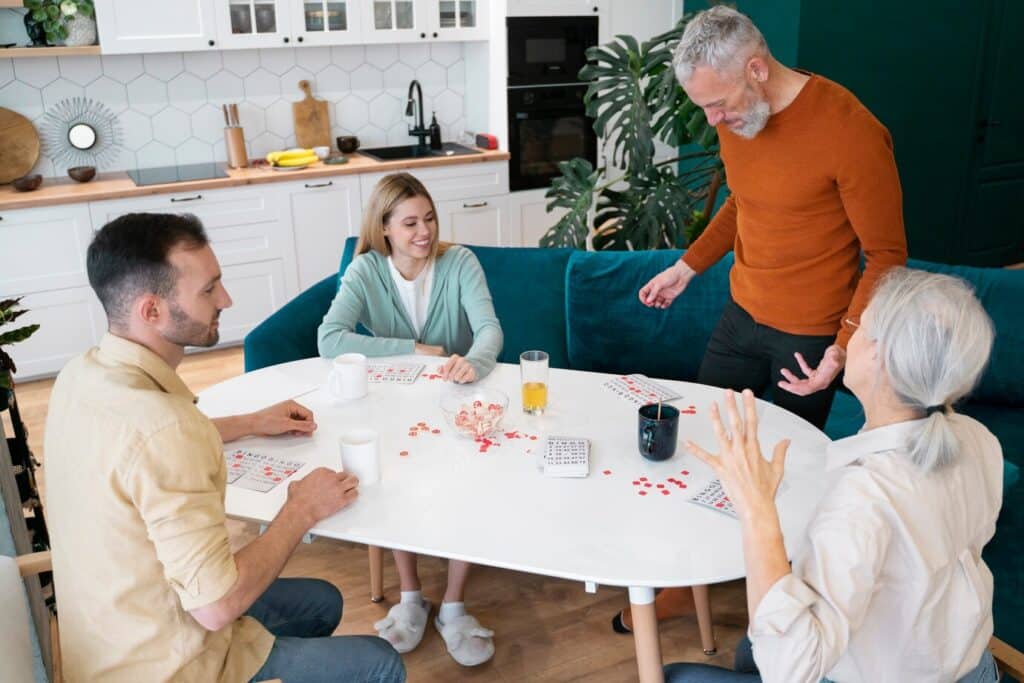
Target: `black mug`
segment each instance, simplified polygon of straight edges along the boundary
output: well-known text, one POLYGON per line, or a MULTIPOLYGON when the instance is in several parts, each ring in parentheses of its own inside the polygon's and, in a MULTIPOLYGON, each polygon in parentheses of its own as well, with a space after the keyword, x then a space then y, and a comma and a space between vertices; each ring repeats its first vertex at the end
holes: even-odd
POLYGON ((345 135, 347 136, 340 136, 336 138, 336 143, 340 152, 346 154, 350 154, 356 151, 360 146, 360 142, 356 136, 345 135))
POLYGON ((641 407, 638 412, 638 444, 641 455, 648 460, 661 461, 671 458, 675 452, 678 434, 679 410, 673 406, 661 404, 659 417, 659 404, 650 404, 641 407))

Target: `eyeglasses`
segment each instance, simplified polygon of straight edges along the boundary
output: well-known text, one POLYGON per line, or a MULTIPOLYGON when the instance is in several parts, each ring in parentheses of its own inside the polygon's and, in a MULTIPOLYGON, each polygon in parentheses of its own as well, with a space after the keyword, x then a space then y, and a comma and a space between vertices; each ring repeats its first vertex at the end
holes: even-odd
POLYGON ((851 331, 856 331, 860 327, 860 323, 855 321, 851 317, 847 317, 842 320, 842 324, 847 327, 851 331))

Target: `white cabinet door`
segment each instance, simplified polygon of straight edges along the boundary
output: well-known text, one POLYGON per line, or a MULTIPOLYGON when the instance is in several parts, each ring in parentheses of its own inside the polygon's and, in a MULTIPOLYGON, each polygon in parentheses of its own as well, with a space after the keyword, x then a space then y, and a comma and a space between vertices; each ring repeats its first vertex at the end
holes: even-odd
POLYGON ((288 269, 283 259, 222 266, 224 287, 232 298, 234 304, 220 314, 220 339, 218 345, 229 345, 241 342, 246 334, 286 303, 290 298, 286 285, 288 269))
POLYGON ((430 14, 429 34, 434 39, 452 41, 486 40, 489 35, 487 14, 490 4, 489 0, 432 0, 426 4, 430 14))
POLYGON ((291 23, 296 42, 308 45, 334 45, 358 43, 363 42, 364 32, 363 10, 369 7, 361 0, 291 0, 291 23))
POLYGON ((486 246, 509 246, 509 208, 507 196, 490 196, 471 199, 437 202, 439 232, 442 240, 456 243, 486 246))
POLYGON ((95 11, 100 42, 103 54, 192 51, 217 47, 217 36, 214 0, 95 0, 95 11))
POLYGON ((45 375, 56 374, 72 358, 96 345, 106 330, 106 317, 98 300, 89 286, 64 289, 14 294, 24 295, 21 305, 29 311, 16 320, 16 325, 40 324, 40 328, 27 340, 11 346, 7 349, 17 365, 16 380, 23 381, 45 375))
POLYGON ((363 43, 386 43, 419 42, 430 37, 428 30, 430 14, 427 10, 431 0, 363 0, 366 13, 363 25, 363 43))
POLYGON ((244 48, 277 47, 288 45, 292 42, 291 17, 291 0, 215 0, 217 29, 220 46, 225 49, 244 48))
POLYGON ((92 238, 91 222, 88 208, 84 203, 0 212, 0 299, 15 294, 61 289, 88 285, 85 263, 86 250, 92 238))
MULTIPOLYGON (((401 169, 410 173, 420 180, 436 202, 507 194, 509 189, 508 180, 508 161, 455 164, 436 167, 408 169, 401 169)), ((360 174, 364 202, 368 200, 374 186, 383 177, 395 171, 360 174)))
MULTIPOLYGON (((608 10, 608 0, 508 0, 507 5, 508 16, 568 16, 600 14, 608 10)), ((648 9, 641 4, 640 6, 634 5, 635 11, 643 12, 648 9)), ((662 3, 669 0, 657 0, 662 3)))
POLYGON ((567 212, 562 208, 557 208, 549 213, 546 208, 549 200, 544 197, 546 189, 539 189, 512 193, 509 197, 511 234, 515 244, 528 247, 538 247, 540 238, 567 212))
POLYGON ((345 240, 351 236, 358 236, 361 216, 360 185, 358 175, 318 179, 289 184, 285 189, 290 207, 297 262, 299 291, 303 291, 329 275, 337 273, 345 240))
MULTIPOLYGON (((130 212, 193 213, 203 222, 208 238, 221 266, 283 258, 286 264, 296 263, 288 208, 282 194, 269 185, 246 186, 168 195, 160 195, 94 202, 89 205, 93 224, 98 229, 114 218, 130 212)), ((299 292, 294 266, 285 269, 284 284, 286 293, 291 296, 299 292)))

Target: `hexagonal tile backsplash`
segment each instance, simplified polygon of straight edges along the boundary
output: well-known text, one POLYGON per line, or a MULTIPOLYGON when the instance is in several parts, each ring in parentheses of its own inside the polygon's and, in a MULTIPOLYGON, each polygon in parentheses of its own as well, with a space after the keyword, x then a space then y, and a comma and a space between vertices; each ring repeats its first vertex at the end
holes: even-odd
MULTIPOLYGON (((426 123, 435 110, 445 139, 457 140, 465 128, 465 63, 462 43, 440 43, 433 45, 313 47, 215 52, 45 58, 0 59, 0 105, 25 115, 39 126, 44 113, 63 97, 83 94, 104 103, 117 115, 124 134, 124 152, 101 171, 226 160, 220 103, 237 102, 251 157, 261 157, 272 150, 295 145, 290 102, 300 100, 299 79, 310 78, 315 97, 328 101, 333 136, 356 134, 364 147, 411 142, 403 112, 409 80, 417 77, 423 85, 426 123)), ((44 151, 33 171, 48 176, 64 176, 65 168, 57 168, 44 151)))

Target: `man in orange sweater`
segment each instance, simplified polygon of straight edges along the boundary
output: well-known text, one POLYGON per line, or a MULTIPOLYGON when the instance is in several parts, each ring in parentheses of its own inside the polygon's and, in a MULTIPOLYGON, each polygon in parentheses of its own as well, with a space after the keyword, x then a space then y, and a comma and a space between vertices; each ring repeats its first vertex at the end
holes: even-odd
MULTIPOLYGON (((702 234, 676 263, 650 280, 638 293, 642 304, 666 309, 693 279, 732 250, 736 260, 730 274, 731 297, 709 342, 698 375, 698 382, 738 390, 749 388, 760 396, 773 387, 773 402, 822 428, 827 420, 839 374, 845 363, 845 348, 875 283, 887 268, 907 262, 901 191, 890 135, 884 126, 845 88, 825 78, 786 67, 772 57, 762 35, 748 17, 724 5, 696 14, 687 27, 673 57, 677 77, 692 102, 703 108, 708 121, 716 127, 731 195, 702 234), (862 253, 866 264, 862 274, 859 268, 862 253)), ((693 611, 690 590, 664 590, 657 598, 659 619, 693 611)), ((616 631, 630 628, 629 612, 615 618, 616 631)))

